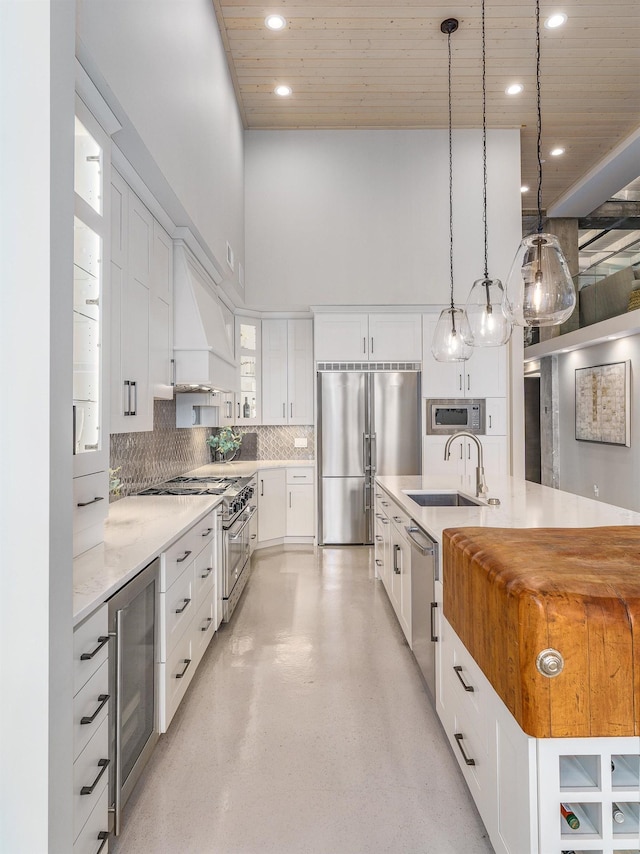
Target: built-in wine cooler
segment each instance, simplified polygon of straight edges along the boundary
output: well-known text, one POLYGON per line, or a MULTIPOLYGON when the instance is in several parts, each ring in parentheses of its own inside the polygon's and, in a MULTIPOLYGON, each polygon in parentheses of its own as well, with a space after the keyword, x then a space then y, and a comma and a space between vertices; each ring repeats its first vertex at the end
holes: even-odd
POLYGON ((110 812, 112 816, 111 829, 117 836, 120 832, 123 808, 159 736, 158 725, 158 690, 156 682, 156 646, 157 638, 156 597, 158 580, 159 558, 144 569, 109 600, 109 632, 112 643, 109 661, 111 738, 110 743, 111 772, 110 781, 110 812))

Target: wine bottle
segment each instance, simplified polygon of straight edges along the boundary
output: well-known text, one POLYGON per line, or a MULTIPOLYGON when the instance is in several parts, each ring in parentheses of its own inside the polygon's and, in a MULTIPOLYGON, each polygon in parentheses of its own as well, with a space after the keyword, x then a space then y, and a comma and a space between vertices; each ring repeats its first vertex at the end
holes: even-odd
POLYGON ((613 821, 619 824, 625 823, 625 815, 617 803, 612 803, 612 813, 613 821))
POLYGON ((243 417, 245 418, 249 418, 250 416, 250 406, 248 402, 248 398, 246 396, 245 399, 243 407, 243 417))
POLYGON ((580 826, 580 822, 578 818, 572 810, 569 804, 560 803, 560 810, 563 817, 569 826, 573 830, 577 830, 580 826))

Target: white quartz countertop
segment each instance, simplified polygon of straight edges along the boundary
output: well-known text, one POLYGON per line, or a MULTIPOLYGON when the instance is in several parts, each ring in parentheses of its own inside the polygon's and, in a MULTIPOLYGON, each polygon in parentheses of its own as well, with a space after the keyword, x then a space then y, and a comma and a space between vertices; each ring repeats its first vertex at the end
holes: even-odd
POLYGON ((447 528, 469 526, 516 528, 539 527, 592 527, 626 525, 640 525, 640 513, 511 477, 499 477, 491 475, 488 496, 500 499, 500 506, 421 507, 405 494, 405 490, 459 491, 471 497, 475 496, 475 485, 463 478, 407 476, 379 476, 376 481, 410 516, 420 528, 441 542, 443 530, 447 528))
MULTIPOLYGON (((74 559, 73 566, 74 593, 73 598, 73 622, 77 625, 204 516, 221 502, 221 496, 131 496, 110 504, 104 542, 74 559)), ((222 464, 208 464, 186 474, 200 476, 248 477, 260 470, 279 468, 315 466, 315 460, 260 460, 222 464)))
POLYGON ((303 460, 296 460, 264 460, 209 464, 186 473, 192 476, 215 476, 238 477, 248 477, 261 470, 280 468, 307 467, 315 467, 315 459, 303 460))
POLYGON ((131 579, 157 556, 221 502, 221 496, 132 496, 113 503, 109 509, 104 542, 75 558, 73 564, 74 593, 73 598, 73 620, 75 626, 131 579))

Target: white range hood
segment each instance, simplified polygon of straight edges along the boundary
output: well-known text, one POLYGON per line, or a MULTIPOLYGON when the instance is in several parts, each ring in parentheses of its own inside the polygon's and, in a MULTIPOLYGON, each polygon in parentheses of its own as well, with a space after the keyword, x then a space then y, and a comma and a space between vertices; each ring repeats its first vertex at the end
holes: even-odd
POLYGON ((218 299, 213 281, 186 247, 179 242, 174 245, 174 347, 176 391, 214 390, 235 391, 238 383, 238 374, 233 347, 233 313, 218 299))

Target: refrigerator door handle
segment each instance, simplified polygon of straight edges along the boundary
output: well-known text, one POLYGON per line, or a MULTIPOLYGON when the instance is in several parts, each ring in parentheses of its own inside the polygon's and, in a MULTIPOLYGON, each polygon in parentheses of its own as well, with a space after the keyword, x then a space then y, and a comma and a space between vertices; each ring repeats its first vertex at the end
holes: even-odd
POLYGON ((370 472, 375 473, 377 469, 377 436, 375 432, 370 435, 370 472))

